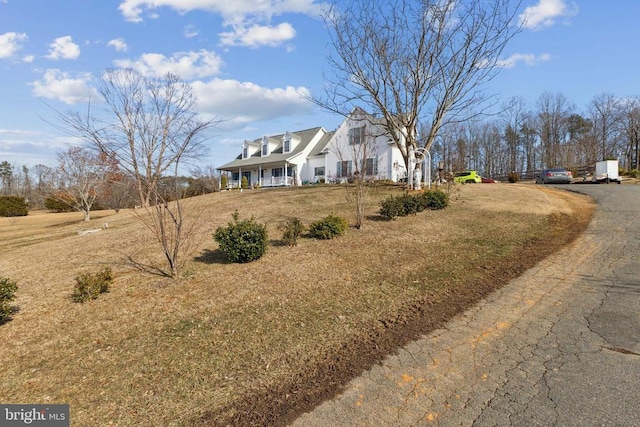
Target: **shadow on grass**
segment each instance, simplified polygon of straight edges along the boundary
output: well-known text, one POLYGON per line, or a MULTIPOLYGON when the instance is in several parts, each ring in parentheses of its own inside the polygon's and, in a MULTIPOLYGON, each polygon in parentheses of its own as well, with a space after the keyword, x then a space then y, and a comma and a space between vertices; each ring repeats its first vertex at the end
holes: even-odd
POLYGON ((194 257, 194 261, 199 262, 206 264, 229 264, 231 263, 227 257, 224 252, 219 249, 214 250, 204 249, 199 256, 194 257))
POLYGON ((170 277, 172 276, 162 269, 156 266, 148 264, 145 264, 135 260, 132 255, 125 255, 126 265, 131 265, 136 269, 140 271, 160 276, 165 277, 170 277))
POLYGON ((387 222, 391 221, 389 219, 378 214, 374 214, 372 215, 367 215, 366 218, 368 221, 381 222, 387 222))
POLYGON ((9 322, 13 320, 13 315, 14 315, 20 312, 20 308, 17 306, 11 306, 9 309, 9 314, 5 317, 0 319, 0 325, 2 325, 9 322))

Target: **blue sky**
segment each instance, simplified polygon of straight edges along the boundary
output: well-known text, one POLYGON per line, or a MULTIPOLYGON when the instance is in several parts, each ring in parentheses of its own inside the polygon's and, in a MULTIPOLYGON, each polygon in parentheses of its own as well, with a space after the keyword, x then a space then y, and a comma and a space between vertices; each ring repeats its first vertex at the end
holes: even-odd
MULTIPOLYGON (((83 110, 94 93, 91 84, 93 78, 109 67, 133 67, 150 76, 172 71, 193 84, 201 113, 228 119, 209 135, 210 152, 203 165, 220 166, 239 154, 242 140, 319 126, 332 130, 342 121, 341 117, 326 113, 300 98, 300 93, 321 93, 325 60, 329 52, 328 37, 323 23, 318 17, 324 3, 318 0, 0 0, 0 160, 19 166, 55 165, 56 153, 66 148, 71 141, 47 122, 55 120, 52 108, 60 111, 83 110)), ((504 99, 521 95, 532 109, 539 95, 546 91, 562 93, 583 113, 592 98, 604 92, 623 97, 640 95, 640 27, 637 23, 640 7, 638 0, 523 0, 520 13, 528 22, 504 52, 504 68, 486 89, 504 99)))

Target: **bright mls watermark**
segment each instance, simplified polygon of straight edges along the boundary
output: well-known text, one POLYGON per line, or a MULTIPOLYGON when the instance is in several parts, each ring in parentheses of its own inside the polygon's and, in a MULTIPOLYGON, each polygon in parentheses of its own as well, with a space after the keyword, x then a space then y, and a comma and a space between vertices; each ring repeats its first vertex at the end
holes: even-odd
POLYGON ((0 404, 0 427, 25 426, 56 427, 69 427, 69 405, 65 404, 40 405, 36 404, 12 404, 8 405, 0 404))

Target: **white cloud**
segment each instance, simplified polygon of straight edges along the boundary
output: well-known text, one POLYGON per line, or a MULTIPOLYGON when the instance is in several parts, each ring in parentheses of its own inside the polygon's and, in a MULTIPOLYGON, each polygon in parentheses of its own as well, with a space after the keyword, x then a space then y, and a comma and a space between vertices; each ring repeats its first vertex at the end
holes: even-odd
MULTIPOLYGON (((200 10, 221 15, 224 19, 224 25, 231 28, 231 31, 221 33, 221 44, 229 46, 244 46, 257 47, 262 45, 277 46, 292 39, 295 35, 295 31, 290 23, 282 23, 276 26, 270 25, 271 18, 286 13, 295 13, 313 16, 319 16, 324 6, 320 0, 122 0, 119 9, 125 18, 130 21, 139 22, 143 20, 143 16, 148 17, 151 11, 163 7, 167 7, 175 10, 180 13, 185 13, 195 10, 200 10)), ((185 36, 189 37, 192 32, 185 29, 185 36)))
POLYGON ((76 78, 72 78, 68 73, 55 69, 48 69, 44 74, 42 79, 31 83, 33 96, 59 100, 68 104, 73 104, 81 102, 87 102, 90 98, 98 96, 95 90, 90 87, 91 75, 87 73, 79 74, 76 78))
POLYGON ((193 25, 185 25, 183 33, 186 38, 190 38, 197 37, 200 33, 198 29, 193 25))
POLYGON ((538 55, 532 54, 528 54, 516 53, 505 59, 498 60, 496 64, 498 67, 505 68, 511 68, 515 67, 518 63, 523 62, 528 66, 532 66, 536 65, 541 62, 545 62, 551 59, 550 55, 546 53, 538 55))
POLYGON ((159 77, 170 72, 177 75, 184 80, 207 77, 218 74, 223 63, 221 58, 215 53, 203 49, 197 52, 178 52, 169 57, 156 53, 149 53, 141 55, 137 60, 117 60, 113 62, 118 66, 124 68, 133 68, 145 76, 154 76, 159 77))
POLYGON ((29 39, 25 33, 8 32, 0 35, 0 59, 5 59, 13 57, 18 51, 22 48, 21 43, 29 39))
POLYGON ((524 12, 519 17, 521 22, 524 27, 534 30, 551 26, 560 18, 570 18, 578 13, 578 7, 573 3, 569 6, 565 0, 539 0, 538 4, 525 8, 524 12))
POLYGON ((249 27, 242 26, 236 26, 232 32, 228 32, 220 33, 221 44, 229 46, 246 46, 255 48, 263 45, 270 46, 277 46, 294 38, 296 33, 294 28, 289 23, 282 23, 275 27, 267 26, 253 25, 249 27))
MULTIPOLYGON (((241 82, 234 80, 214 79, 208 82, 198 81, 191 83, 198 100, 198 109, 201 113, 222 118, 233 118, 233 125, 243 126, 249 123, 273 119, 285 116, 308 113, 314 108, 313 104, 301 96, 309 94, 309 89, 302 87, 292 87, 269 89, 250 82, 241 82)), ((228 127, 229 123, 221 123, 228 127)))
POLYGON ((106 46, 113 47, 116 51, 121 52, 125 52, 128 50, 128 46, 126 43, 123 38, 116 38, 118 39, 113 39, 108 42, 106 46))
POLYGON ((53 60, 64 59, 77 59, 80 55, 80 47, 74 43, 71 36, 64 36, 55 39, 50 45, 49 53, 46 57, 53 60))
POLYGON ((35 57, 34 55, 27 55, 22 58, 22 60, 23 62, 28 63, 32 63, 34 61, 35 57))
POLYGON ((196 10, 202 10, 219 14, 226 17, 237 16, 262 16, 269 17, 286 13, 300 13, 315 16, 319 15, 323 3, 315 0, 198 0, 122 0, 119 6, 119 10, 126 19, 133 22, 141 22, 143 13, 163 7, 167 7, 175 10, 182 14, 196 10))

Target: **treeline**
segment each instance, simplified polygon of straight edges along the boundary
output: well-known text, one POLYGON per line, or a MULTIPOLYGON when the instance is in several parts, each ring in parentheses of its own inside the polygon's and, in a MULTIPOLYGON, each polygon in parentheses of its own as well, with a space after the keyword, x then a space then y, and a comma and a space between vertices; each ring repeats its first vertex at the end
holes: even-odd
POLYGON ((528 105, 521 97, 513 97, 501 105, 501 113, 482 120, 479 115, 463 121, 448 124, 439 135, 431 150, 434 165, 441 164, 445 170, 456 171, 469 169, 478 170, 485 176, 505 176, 514 170, 526 174, 549 167, 590 168, 598 161, 609 159, 618 159, 623 170, 640 170, 640 97, 618 98, 610 94, 597 95, 592 99, 584 112, 579 112, 574 104, 561 93, 546 92, 539 96, 534 105, 528 105))
MULTIPOLYGON (((15 203, 15 197, 23 199, 29 210, 45 209, 56 212, 73 211, 79 203, 79 198, 92 197, 91 210, 132 208, 140 204, 135 181, 117 168, 109 168, 106 173, 98 175, 95 168, 91 169, 86 168, 79 173, 79 168, 75 168, 74 173, 69 174, 69 155, 65 161, 55 167, 39 164, 32 167, 13 165, 6 161, 0 162, 0 197, 6 198, 6 203, 15 203), (86 193, 78 190, 83 188, 90 188, 86 193)), ((166 193, 167 201, 172 198, 174 188, 181 188, 183 197, 189 197, 211 193, 219 190, 219 176, 213 168, 196 168, 191 171, 192 176, 167 177, 160 180, 158 187, 159 193, 166 193)))

